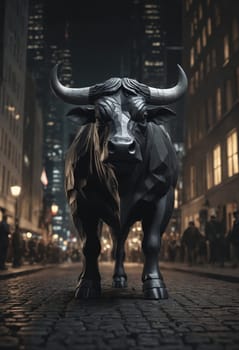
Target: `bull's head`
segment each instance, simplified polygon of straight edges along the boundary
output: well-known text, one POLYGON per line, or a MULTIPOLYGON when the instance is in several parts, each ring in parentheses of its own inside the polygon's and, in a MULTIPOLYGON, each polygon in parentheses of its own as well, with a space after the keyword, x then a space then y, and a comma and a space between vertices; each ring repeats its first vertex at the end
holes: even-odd
MULTIPOLYGON (((69 88, 62 85, 58 79, 57 74, 57 65, 52 71, 51 83, 52 89, 56 95, 66 102, 71 104, 75 104, 79 106, 68 113, 72 118, 77 118, 78 124, 83 125, 94 122, 98 123, 99 135, 105 134, 104 140, 107 151, 104 157, 112 163, 124 162, 131 163, 142 160, 142 155, 141 150, 142 144, 141 140, 146 128, 147 122, 154 122, 158 124, 162 122, 162 117, 165 117, 165 109, 162 116, 162 107, 159 106, 170 104, 174 102, 182 96, 186 90, 187 86, 187 78, 182 68, 178 65, 179 75, 178 83, 173 88, 164 89, 149 87, 131 79, 125 78, 112 78, 101 84, 92 87, 76 88, 69 88)), ((168 109, 166 115, 170 114, 168 109)))

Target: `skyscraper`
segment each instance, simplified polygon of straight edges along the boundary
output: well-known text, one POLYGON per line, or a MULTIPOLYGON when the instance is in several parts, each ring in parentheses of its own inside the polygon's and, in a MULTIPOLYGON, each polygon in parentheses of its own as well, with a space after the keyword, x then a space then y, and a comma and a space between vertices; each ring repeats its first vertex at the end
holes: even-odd
POLYGON ((212 214, 217 215, 219 220, 223 220, 227 231, 232 227, 232 214, 239 206, 239 159, 238 153, 239 135, 239 106, 238 102, 239 94, 239 3, 233 0, 223 1, 209 0, 201 1, 197 0, 193 1, 187 0, 184 4, 184 64, 189 81, 189 93, 186 108, 186 155, 184 161, 184 183, 189 185, 184 187, 184 201, 182 209, 183 219, 183 228, 187 226, 189 220, 193 220, 204 229, 205 222, 212 214))
POLYGON ((10 186, 15 185, 22 185, 23 134, 24 112, 25 78, 27 34, 28 10, 28 0, 19 1, 15 0, 9 1, 2 0, 0 6, 0 15, 1 19, 0 24, 0 44, 1 48, 0 53, 0 99, 1 103, 0 108, 0 207, 6 208, 14 217, 14 200, 10 193, 10 186))
POLYGON ((68 45, 68 25, 66 20, 60 23, 60 29, 57 26, 56 35, 52 36, 51 34, 54 24, 48 17, 48 9, 46 1, 42 0, 32 0, 30 8, 29 19, 28 46, 28 65, 32 72, 36 80, 38 88, 38 93, 43 110, 43 132, 44 136, 43 149, 43 163, 46 173, 48 182, 44 187, 44 211, 47 220, 53 203, 58 205, 58 212, 52 219, 52 224, 53 232, 65 236, 68 229, 68 217, 64 187, 64 155, 66 150, 68 137, 68 125, 64 117, 65 111, 65 105, 54 97, 50 90, 49 81, 50 72, 54 65, 61 62, 61 66, 60 77, 65 85, 70 86, 72 82, 71 51, 68 45))

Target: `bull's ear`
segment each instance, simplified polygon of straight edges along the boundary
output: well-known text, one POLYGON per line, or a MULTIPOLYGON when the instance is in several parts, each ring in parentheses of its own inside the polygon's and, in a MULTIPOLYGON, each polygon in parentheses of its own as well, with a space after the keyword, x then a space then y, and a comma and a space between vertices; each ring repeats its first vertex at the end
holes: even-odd
POLYGON ((168 121, 170 120, 168 119, 174 118, 176 115, 176 113, 172 110, 168 108, 164 107, 156 107, 148 106, 147 109, 147 121, 149 122, 153 122, 156 124, 162 124, 168 121))
POLYGON ((88 106, 82 106, 70 110, 67 114, 67 117, 72 121, 78 125, 80 126, 95 122, 95 111, 94 107, 88 106))

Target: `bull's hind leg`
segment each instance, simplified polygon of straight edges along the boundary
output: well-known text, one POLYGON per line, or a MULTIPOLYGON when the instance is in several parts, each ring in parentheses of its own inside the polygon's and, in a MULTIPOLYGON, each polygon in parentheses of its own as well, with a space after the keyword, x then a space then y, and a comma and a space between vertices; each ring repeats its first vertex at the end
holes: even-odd
POLYGON ((76 288, 75 297, 78 298, 82 298, 86 299, 99 297, 101 293, 101 289, 100 276, 98 264, 98 259, 101 249, 98 230, 99 228, 99 220, 92 218, 83 223, 83 228, 86 238, 84 245, 83 251, 84 257, 84 265, 83 270, 79 278, 79 281, 76 288))
POLYGON ((145 298, 150 299, 167 299, 168 295, 166 287, 164 283, 163 278, 160 272, 158 262, 160 250, 161 240, 161 235, 165 230, 171 216, 173 208, 174 196, 174 192, 173 187, 161 200, 148 210, 142 222, 144 236, 142 244, 142 248, 145 256, 145 259, 142 277, 143 285, 143 290, 145 298))

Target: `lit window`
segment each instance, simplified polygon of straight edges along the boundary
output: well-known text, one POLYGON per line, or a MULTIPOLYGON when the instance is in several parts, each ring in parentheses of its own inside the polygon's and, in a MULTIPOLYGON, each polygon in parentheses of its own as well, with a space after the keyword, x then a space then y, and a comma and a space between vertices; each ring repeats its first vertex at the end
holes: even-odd
POLYGON ((212 33, 212 25, 211 18, 208 18, 207 23, 207 29, 208 35, 209 37, 212 33))
POLYGON ((197 41, 197 53, 200 54, 201 50, 201 41, 200 36, 197 41))
POLYGON ((221 183, 222 168, 221 161, 221 147, 220 145, 216 145, 213 151, 213 173, 214 185, 217 185, 221 183))
POLYGON ((238 131, 234 130, 228 135, 227 140, 227 156, 228 172, 228 176, 230 177, 237 173, 238 173, 238 137, 237 132, 238 131))
POLYGON ((177 209, 179 205, 178 200, 178 189, 176 188, 174 192, 174 208, 176 208, 177 209))
POLYGON ((199 6, 199 20, 201 20, 203 16, 203 11, 201 3, 199 6))
POLYGON ((195 60, 194 55, 194 48, 191 48, 190 55, 190 66, 193 67, 194 65, 195 60))
POLYGON ((225 37, 224 35, 224 63, 227 63, 229 60, 230 55, 229 44, 229 38, 227 34, 225 37))
POLYGON ((220 120, 222 112, 222 104, 221 93, 221 89, 219 88, 217 88, 216 97, 216 111, 217 119, 220 120))

